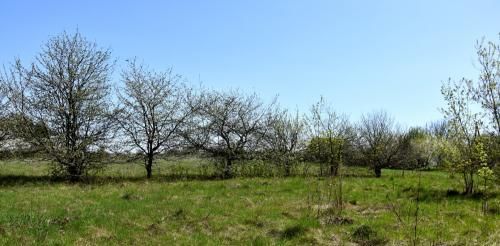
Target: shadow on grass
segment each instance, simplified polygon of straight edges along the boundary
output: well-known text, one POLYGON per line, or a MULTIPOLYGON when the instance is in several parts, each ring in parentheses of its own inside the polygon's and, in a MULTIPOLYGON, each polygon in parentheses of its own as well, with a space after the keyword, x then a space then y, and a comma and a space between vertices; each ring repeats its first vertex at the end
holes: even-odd
POLYGON ((19 175, 0 175, 0 186, 9 187, 29 185, 52 184, 64 183, 65 184, 83 184, 81 185, 92 184, 117 184, 127 182, 137 183, 144 182, 164 182, 189 181, 201 181, 220 180, 221 178, 216 176, 212 176, 193 174, 181 175, 170 174, 166 175, 160 175, 154 176, 150 179, 139 176, 122 177, 112 176, 88 176, 77 182, 71 182, 66 179, 58 178, 48 175, 35 176, 19 175))
MULTIPOLYGON (((425 202, 439 202, 445 200, 453 199, 462 200, 481 200, 485 198, 491 199, 492 198, 496 198, 499 194, 493 191, 486 194, 481 191, 478 191, 472 194, 466 194, 452 189, 444 190, 432 188, 420 188, 419 200, 425 202)), ((416 197, 417 191, 416 187, 407 187, 402 190, 402 193, 409 197, 416 197)))
MULTIPOLYGON (((164 182, 187 181, 199 181, 220 180, 224 179, 218 175, 210 174, 178 173, 172 173, 168 174, 163 174, 153 175, 152 179, 147 179, 146 176, 121 176, 99 175, 90 175, 77 182, 68 181, 67 179, 55 177, 48 175, 16 175, 10 174, 4 175, 0 174, 0 186, 19 186, 26 185, 49 184, 65 183, 70 184, 72 183, 77 184, 113 184, 127 182, 164 182)), ((296 174, 294 175, 273 177, 278 179, 297 178, 304 178, 311 177, 318 178, 321 180, 325 180, 331 178, 330 176, 326 175, 321 176, 313 175, 296 174)), ((359 174, 353 173, 344 174, 344 177, 355 178, 374 178, 373 175, 363 173, 359 174)), ((246 175, 238 176, 238 175, 233 178, 266 178, 258 175, 246 175)))

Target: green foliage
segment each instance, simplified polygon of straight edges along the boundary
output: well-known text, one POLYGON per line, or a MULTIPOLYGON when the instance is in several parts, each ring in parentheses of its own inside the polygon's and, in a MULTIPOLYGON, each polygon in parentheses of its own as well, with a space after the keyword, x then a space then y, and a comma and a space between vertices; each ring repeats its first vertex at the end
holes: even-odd
POLYGON ((484 144, 484 150, 486 153, 487 157, 487 161, 488 167, 490 167, 493 171, 498 182, 500 183, 500 136, 488 135, 486 136, 482 136, 482 140, 484 144))
POLYGON ((484 180, 483 187, 484 190, 486 190, 489 188, 489 184, 488 181, 493 180, 494 176, 494 173, 492 169, 485 165, 483 165, 478 171, 478 176, 482 179, 484 180))
POLYGON ((481 137, 477 137, 470 147, 459 142, 451 142, 453 141, 444 142, 440 145, 440 149, 444 155, 443 159, 445 166, 449 168, 449 170, 456 172, 461 173, 464 179, 464 191, 469 194, 473 193, 474 185, 474 175, 476 175, 479 169, 483 167, 487 167, 488 156, 484 147, 483 141, 481 137))
POLYGON ((343 164, 344 156, 346 152, 346 147, 345 140, 340 137, 313 137, 309 142, 306 147, 305 156, 306 160, 315 162, 320 163, 322 167, 326 163, 330 168, 330 175, 337 175, 339 167, 343 164))
POLYGON ((483 142, 481 138, 478 138, 474 143, 472 149, 471 158, 471 162, 475 163, 478 166, 487 166, 487 162, 488 158, 483 142))
POLYGON ((454 156, 454 167, 463 174, 466 193, 472 193, 474 180, 474 176, 481 167, 481 173, 486 174, 491 172, 485 168, 495 168, 498 164, 499 160, 500 142, 498 139, 500 135, 500 110, 498 102, 500 101, 499 73, 500 69, 500 45, 494 42, 485 42, 484 39, 477 42, 476 49, 480 75, 478 79, 474 80, 463 78, 457 81, 450 79, 442 86, 441 91, 444 98, 447 103, 447 107, 442 110, 446 118, 449 122, 451 136, 454 140, 454 144, 458 147, 460 154, 454 153, 449 148, 446 152, 454 156), (489 136, 485 135, 487 132, 489 136))
POLYGON ((478 142, 474 147, 473 155, 473 160, 477 162, 480 167, 479 168, 477 172, 478 176, 480 177, 483 182, 482 181, 483 191, 486 192, 489 188, 489 183, 493 180, 495 175, 493 170, 488 166, 488 156, 486 151, 482 142, 478 142))
POLYGON ((326 163, 333 159, 339 158, 338 153, 342 153, 344 149, 344 140, 341 138, 334 138, 330 139, 325 137, 315 137, 311 139, 307 145, 305 153, 305 158, 310 161, 321 162, 326 163))
POLYGON ((464 162, 463 158, 462 153, 458 147, 457 145, 450 141, 442 141, 440 145, 440 151, 443 155, 443 166, 449 169, 450 170, 455 171, 458 167, 463 166, 463 162, 464 162))

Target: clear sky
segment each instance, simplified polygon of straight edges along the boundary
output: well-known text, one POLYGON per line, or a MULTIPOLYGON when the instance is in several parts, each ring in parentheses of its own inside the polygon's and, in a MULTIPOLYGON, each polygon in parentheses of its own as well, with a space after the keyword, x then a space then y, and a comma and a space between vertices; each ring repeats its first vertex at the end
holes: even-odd
POLYGON ((441 118, 438 108, 444 105, 440 93, 440 83, 450 77, 458 78, 463 77, 476 78, 474 42, 482 37, 497 41, 500 30, 500 0, 488 0, 364 1, 305 1, 279 0, 175 1, 55 1, 39 1, 5 0, 0 3, 0 64, 8 64, 18 57, 29 62, 49 37, 78 28, 87 38, 105 47, 110 47, 118 61, 115 71, 116 83, 125 59, 136 56, 154 69, 163 69, 171 66, 191 82, 203 81, 204 86, 218 89, 239 88, 245 91, 254 91, 268 101, 277 93, 283 106, 304 111, 322 95, 339 111, 347 113, 355 122, 363 112, 385 109, 404 125, 420 125, 441 118))

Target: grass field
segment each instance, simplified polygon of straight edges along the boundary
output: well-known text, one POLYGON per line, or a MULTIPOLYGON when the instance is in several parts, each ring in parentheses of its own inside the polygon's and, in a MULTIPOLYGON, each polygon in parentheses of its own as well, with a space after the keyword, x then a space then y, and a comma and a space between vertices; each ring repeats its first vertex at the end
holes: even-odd
MULTIPOLYGON (((371 245, 375 244, 404 245, 409 244, 414 232, 415 200, 419 176, 416 172, 389 170, 384 170, 381 178, 370 177, 367 170, 350 168, 344 171, 349 174, 343 181, 344 210, 340 213, 333 211, 328 199, 332 187, 330 178, 303 177, 273 178, 238 177, 230 180, 211 179, 201 160, 190 159, 171 161, 161 161, 156 169, 152 180, 146 180, 142 166, 131 164, 112 164, 96 176, 101 177, 84 184, 74 184, 63 182, 51 182, 48 177, 48 165, 41 162, 0 161, 0 245, 89 245, 100 244, 123 245, 194 244, 267 245, 272 244, 295 245, 299 244, 324 245, 371 245)), ((500 201, 497 188, 489 193, 488 210, 482 210, 482 196, 464 197, 449 190, 461 190, 460 179, 444 172, 428 171, 421 173, 421 185, 417 234, 420 245, 494 245, 500 243, 500 201)))

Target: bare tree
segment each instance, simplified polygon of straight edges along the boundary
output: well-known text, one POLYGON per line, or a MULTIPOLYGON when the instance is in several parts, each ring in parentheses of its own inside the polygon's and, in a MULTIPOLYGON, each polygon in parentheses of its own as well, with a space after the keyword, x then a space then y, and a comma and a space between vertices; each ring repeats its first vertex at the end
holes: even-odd
POLYGON ((171 150, 177 147, 181 144, 180 130, 182 125, 193 112, 186 105, 186 101, 189 93, 188 89, 180 83, 180 75, 174 74, 170 68, 164 72, 159 72, 149 71, 141 65, 138 65, 134 59, 128 63, 128 69, 122 72, 122 78, 125 86, 119 94, 119 98, 122 107, 120 117, 118 117, 118 122, 125 135, 127 144, 141 153, 145 160, 144 165, 147 174, 147 178, 151 178, 153 165, 155 157, 159 153, 171 150))
POLYGON ((358 141, 358 146, 362 153, 365 161, 373 168, 376 177, 381 177, 381 169, 390 166, 397 156, 399 145, 397 136, 395 133, 395 126, 393 118, 388 115, 385 111, 380 111, 367 114, 362 116, 358 128, 358 132, 359 136, 358 141))
POLYGON ((8 93, 12 110, 17 116, 19 130, 27 141, 39 146, 58 164, 54 170, 56 174, 64 175, 74 181, 81 179, 86 173, 88 169, 95 167, 98 162, 93 153, 108 138, 113 121, 113 114, 110 110, 109 83, 113 64, 110 60, 111 55, 109 50, 100 48, 94 43, 87 40, 78 32, 72 35, 64 33, 49 40, 29 67, 22 66, 19 59, 10 70, 11 76, 3 76, 7 81, 8 93))
POLYGON ((13 65, 7 69, 4 66, 0 78, 0 104, 1 108, 0 115, 1 119, 0 126, 1 136, 4 141, 15 136, 12 135, 16 134, 16 137, 26 137, 19 131, 20 125, 12 121, 20 119, 18 112, 24 110, 24 100, 23 102, 25 88, 27 83, 26 73, 18 58, 13 65), (20 100, 14 100, 16 99, 22 99, 20 100))
POLYGON ((235 91, 229 92, 221 92, 211 91, 202 94, 199 107, 194 117, 190 118, 189 123, 185 129, 183 135, 188 142, 195 148, 207 152, 213 157, 224 160, 223 175, 224 179, 232 177, 232 166, 234 161, 248 158, 250 153, 262 148, 259 145, 261 142, 266 130, 264 122, 264 118, 268 112, 268 108, 263 104, 256 94, 246 95, 235 91))
POLYGON ((304 122, 297 112, 295 116, 290 114, 287 110, 277 108, 269 115, 267 125, 268 129, 264 139, 265 144, 269 154, 268 158, 275 162, 284 169, 285 176, 290 176, 291 168, 292 163, 295 159, 297 151, 302 147, 303 139, 304 122))
POLYGON ((425 129, 426 133, 436 138, 445 139, 449 137, 449 134, 448 129, 449 131, 448 122, 445 120, 442 120, 438 121, 434 121, 427 124, 426 123, 425 129))

